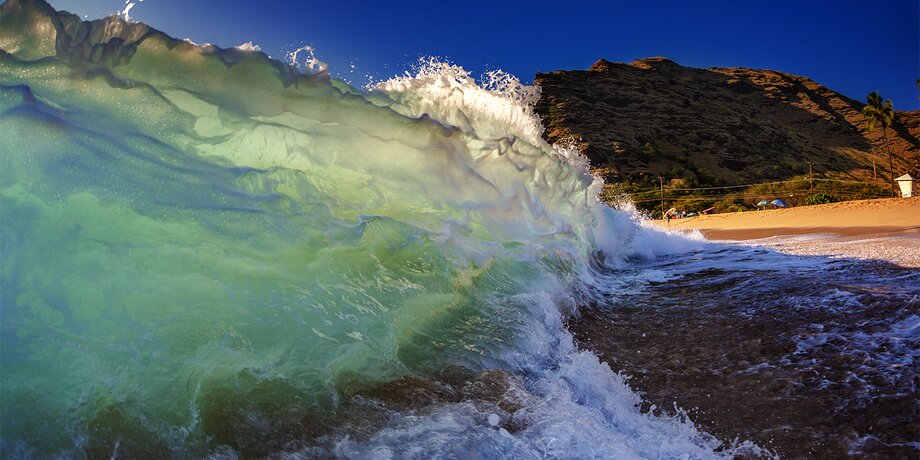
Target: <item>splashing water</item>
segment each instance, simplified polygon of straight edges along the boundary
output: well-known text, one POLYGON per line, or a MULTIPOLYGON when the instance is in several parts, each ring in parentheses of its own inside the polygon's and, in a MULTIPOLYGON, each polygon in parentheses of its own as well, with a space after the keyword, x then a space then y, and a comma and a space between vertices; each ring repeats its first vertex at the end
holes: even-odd
POLYGON ((329 417, 351 391, 414 375, 430 377, 450 365, 478 371, 500 368, 520 377, 524 392, 517 415, 525 420, 514 433, 491 426, 491 415, 469 401, 446 403, 425 413, 399 412, 366 439, 346 436, 331 441, 337 455, 445 455, 494 444, 494 454, 712 458, 718 443, 683 421, 640 414, 637 395, 591 353, 577 351, 562 324, 563 313, 591 299, 591 261, 614 264, 629 256, 686 243, 637 227, 633 217, 597 203, 600 184, 574 149, 547 145, 531 108, 539 92, 502 72, 490 73, 481 87, 460 67, 430 60, 415 74, 386 81, 365 92, 332 79, 309 47, 300 49, 311 56, 295 69, 248 48, 221 49, 175 40, 147 26, 112 17, 87 23, 33 0, 9 0, 0 7, 0 194, 2 201, 2 445, 4 456, 70 456, 140 445, 153 452, 198 456, 245 448, 241 433, 297 438, 279 429, 282 418, 329 417))
POLYGON ((145 0, 130 1, 132 0, 125 0, 125 6, 123 10, 118 14, 123 16, 125 21, 131 21, 130 15, 130 11, 139 3, 143 2, 145 0))
POLYGON ((295 68, 308 75, 314 75, 326 73, 328 70, 328 64, 318 59, 315 55, 315 50, 312 46, 306 45, 293 51, 288 54, 288 60, 295 68), (302 60, 298 57, 302 53, 307 54, 302 60))

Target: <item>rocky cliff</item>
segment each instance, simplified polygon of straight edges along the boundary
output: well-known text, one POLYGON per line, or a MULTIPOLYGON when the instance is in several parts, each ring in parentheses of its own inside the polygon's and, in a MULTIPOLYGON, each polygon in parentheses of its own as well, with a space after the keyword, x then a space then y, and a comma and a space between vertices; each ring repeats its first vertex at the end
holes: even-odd
MULTIPOLYGON (((560 71, 538 74, 535 79, 543 91, 536 108, 544 122, 546 139, 552 143, 572 138, 582 147, 595 167, 604 169, 609 179, 657 182, 658 174, 670 178, 692 178, 701 183, 739 184, 786 178, 808 172, 808 162, 813 162, 815 173, 863 180, 873 178, 873 160, 877 164, 879 184, 888 177, 888 161, 881 130, 867 131, 860 110, 864 105, 806 78, 776 71, 739 68, 689 68, 665 58, 648 58, 625 64, 600 60, 586 71, 560 71)), ((894 126, 887 131, 893 155, 895 175, 920 173, 920 112, 897 112, 894 126)))

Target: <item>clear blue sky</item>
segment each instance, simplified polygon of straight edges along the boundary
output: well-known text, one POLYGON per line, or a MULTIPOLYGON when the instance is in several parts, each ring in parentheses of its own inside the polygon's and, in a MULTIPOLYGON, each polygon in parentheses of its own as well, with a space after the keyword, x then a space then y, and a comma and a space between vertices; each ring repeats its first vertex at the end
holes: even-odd
MULTIPOLYGON (((648 56, 666 56, 683 65, 698 67, 724 66, 774 69, 805 76, 861 101, 869 91, 878 90, 900 110, 920 109, 916 80, 920 75, 920 4, 917 0, 725 1, 630 1, 582 2, 569 0, 516 2, 508 1, 461 2, 425 1, 368 2, 340 1, 146 0, 131 11, 132 19, 143 21, 174 36, 226 47, 252 41, 275 58, 305 43, 315 46, 319 58, 329 63, 333 74, 360 85, 367 73, 380 80, 408 69, 422 55, 442 56, 476 73, 500 67, 529 83, 536 72, 564 69, 585 69, 599 58, 625 62, 648 56)), ((95 18, 123 9, 124 0, 51 0, 55 7, 95 18)))

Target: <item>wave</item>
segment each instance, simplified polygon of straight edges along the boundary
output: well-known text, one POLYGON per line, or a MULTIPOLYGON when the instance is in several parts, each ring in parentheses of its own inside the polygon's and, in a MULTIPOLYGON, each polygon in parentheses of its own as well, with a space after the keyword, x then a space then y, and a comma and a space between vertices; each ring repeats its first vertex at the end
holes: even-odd
POLYGON ((0 193, 2 208, 2 447, 5 456, 70 456, 82 452, 129 452, 129 445, 193 456, 246 453, 245 437, 276 437, 279 451, 310 456, 312 447, 287 441, 308 438, 305 418, 331 418, 352 396, 413 375, 436 381, 443 369, 505 370, 522 394, 513 411, 466 400, 392 412, 369 436, 333 436, 323 452, 347 456, 444 456, 492 445, 494 455, 700 458, 725 455, 717 442, 685 420, 639 413, 637 395, 591 353, 577 350, 563 324, 564 316, 604 291, 594 267, 694 244, 640 227, 633 214, 608 208, 596 200, 601 184, 574 148, 546 145, 532 106, 539 92, 504 73, 492 73, 480 84, 459 66, 428 60, 415 74, 392 79, 365 90, 351 87, 322 71, 306 72, 269 58, 253 47, 222 49, 173 39, 141 23, 128 23, 115 16, 88 22, 36 0, 7 0, 0 8, 0 193), (510 418, 518 421, 514 433, 503 427, 510 418))

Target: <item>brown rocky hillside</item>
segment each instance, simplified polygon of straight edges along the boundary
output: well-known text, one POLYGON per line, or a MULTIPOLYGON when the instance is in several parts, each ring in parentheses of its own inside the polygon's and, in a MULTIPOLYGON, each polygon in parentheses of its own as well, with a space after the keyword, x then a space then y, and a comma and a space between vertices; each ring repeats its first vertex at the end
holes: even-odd
MULTIPOLYGON (((535 79, 543 91, 536 108, 546 127, 544 136, 550 143, 573 138, 582 146, 595 168, 607 168, 609 179, 657 181, 657 176, 695 178, 698 183, 742 184, 768 180, 779 180, 808 172, 807 160, 814 163, 815 173, 862 180, 873 178, 873 159, 877 163, 879 183, 887 185, 888 163, 881 131, 867 132, 859 109, 864 105, 806 78, 775 71, 738 68, 699 69, 681 66, 666 58, 647 58, 627 64, 599 60, 588 71, 560 71, 538 74, 535 79)), ((888 131, 893 154, 895 175, 920 173, 920 111, 898 112, 893 128, 888 131)))

